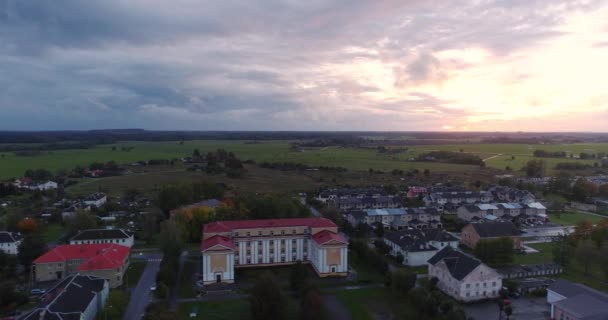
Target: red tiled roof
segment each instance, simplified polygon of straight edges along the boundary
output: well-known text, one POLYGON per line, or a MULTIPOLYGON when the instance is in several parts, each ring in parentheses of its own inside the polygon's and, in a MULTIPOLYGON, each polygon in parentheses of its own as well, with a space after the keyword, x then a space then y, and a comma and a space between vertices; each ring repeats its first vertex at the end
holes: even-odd
POLYGON ((201 250, 203 251, 208 249, 214 246, 219 245, 235 250, 236 249, 231 239, 218 235, 216 235, 203 241, 201 245, 201 250))
POLYGON ((78 267, 78 271, 99 270, 115 268, 122 265, 128 255, 130 250, 128 247, 116 244, 81 244, 79 245, 61 245, 51 250, 34 260, 33 263, 42 263, 63 262, 74 259, 81 259, 86 260, 78 267))
POLYGON ((282 227, 287 227, 306 226, 314 228, 333 227, 338 227, 331 220, 323 218, 294 218, 290 219, 275 219, 253 220, 243 220, 223 221, 219 221, 203 225, 203 232, 210 232, 214 233, 219 232, 230 232, 235 229, 267 228, 282 227))
POLYGON ((348 242, 342 236, 333 232, 326 230, 324 230, 314 235, 313 234, 312 238, 317 244, 321 244, 321 245, 331 241, 335 241, 346 244, 348 242))

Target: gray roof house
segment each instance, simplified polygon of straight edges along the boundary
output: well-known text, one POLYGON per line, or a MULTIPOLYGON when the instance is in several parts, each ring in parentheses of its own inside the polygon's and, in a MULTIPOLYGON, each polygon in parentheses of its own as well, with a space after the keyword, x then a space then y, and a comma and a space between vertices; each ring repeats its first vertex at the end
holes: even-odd
POLYGON ((581 284, 559 279, 549 286, 547 290, 547 301, 551 306, 551 319, 557 319, 584 320, 603 320, 608 319, 608 294, 591 288, 581 284))

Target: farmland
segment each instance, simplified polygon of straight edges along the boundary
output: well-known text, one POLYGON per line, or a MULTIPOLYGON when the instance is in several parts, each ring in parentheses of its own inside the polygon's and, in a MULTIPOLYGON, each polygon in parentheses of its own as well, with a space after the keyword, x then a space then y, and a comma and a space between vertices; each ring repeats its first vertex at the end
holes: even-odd
MULTIPOLYGON (((33 156, 17 156, 11 152, 0 153, 0 180, 22 175, 25 170, 43 168, 54 172, 61 169, 69 170, 78 165, 86 166, 93 162, 106 162, 111 160, 124 164, 142 160, 159 159, 177 159, 191 154, 194 149, 198 149, 202 153, 220 148, 233 152, 243 160, 251 159, 257 162, 298 162, 313 166, 338 166, 353 170, 365 171, 371 168, 376 170, 413 169, 447 172, 471 172, 478 170, 478 166, 441 163, 418 162, 408 161, 420 154, 435 150, 465 152, 475 154, 485 160, 488 167, 503 169, 508 166, 516 170, 521 168, 528 161, 535 158, 531 155, 534 150, 561 151, 577 154, 581 152, 608 152, 608 144, 591 143, 581 144, 528 145, 524 144, 456 144, 412 146, 405 152, 394 154, 377 153, 375 149, 334 147, 316 148, 305 149, 301 151, 289 151, 289 141, 280 140, 251 143, 232 140, 198 140, 181 143, 175 142, 157 142, 125 141, 114 144, 100 145, 88 149, 60 150, 49 151, 33 156)), ((545 158, 549 168, 560 162, 575 162, 593 164, 594 160, 562 159, 545 158)))

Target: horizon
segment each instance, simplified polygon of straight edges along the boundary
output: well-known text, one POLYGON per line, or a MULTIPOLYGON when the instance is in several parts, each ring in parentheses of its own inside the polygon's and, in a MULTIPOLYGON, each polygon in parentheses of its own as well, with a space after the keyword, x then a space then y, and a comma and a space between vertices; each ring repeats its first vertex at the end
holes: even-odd
POLYGON ((315 1, 302 3, 274 0, 246 3, 229 1, 218 3, 110 0, 103 2, 9 0, 0 6, 0 84, 0 129, 10 131, 98 130, 110 127, 132 127, 165 131, 247 131, 474 132, 606 132, 608 121, 608 62, 608 0, 568 1, 469 1, 459 4, 393 0, 378 2, 315 1))

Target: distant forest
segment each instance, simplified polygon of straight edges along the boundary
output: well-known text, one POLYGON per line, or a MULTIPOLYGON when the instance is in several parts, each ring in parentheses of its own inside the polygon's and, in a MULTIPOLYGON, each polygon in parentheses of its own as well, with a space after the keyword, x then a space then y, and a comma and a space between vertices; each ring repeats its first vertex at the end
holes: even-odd
POLYGON ((588 142, 608 142, 608 134, 604 133, 533 133, 449 132, 405 132, 321 131, 152 131, 140 129, 112 129, 107 130, 71 131, 0 131, 0 144, 4 144, 5 151, 16 151, 21 150, 19 146, 9 146, 5 144, 33 143, 40 143, 45 145, 41 150, 65 149, 67 143, 71 143, 70 148, 87 148, 93 145, 102 144, 109 144, 124 140, 141 141, 220 140, 249 140, 253 142, 260 140, 303 140, 312 141, 301 146, 337 144, 341 142, 346 142, 351 145, 355 142, 364 142, 370 144, 396 145, 403 144, 429 144, 446 143, 446 139, 453 143, 563 143, 588 142), (408 139, 402 139, 405 135, 408 139))

